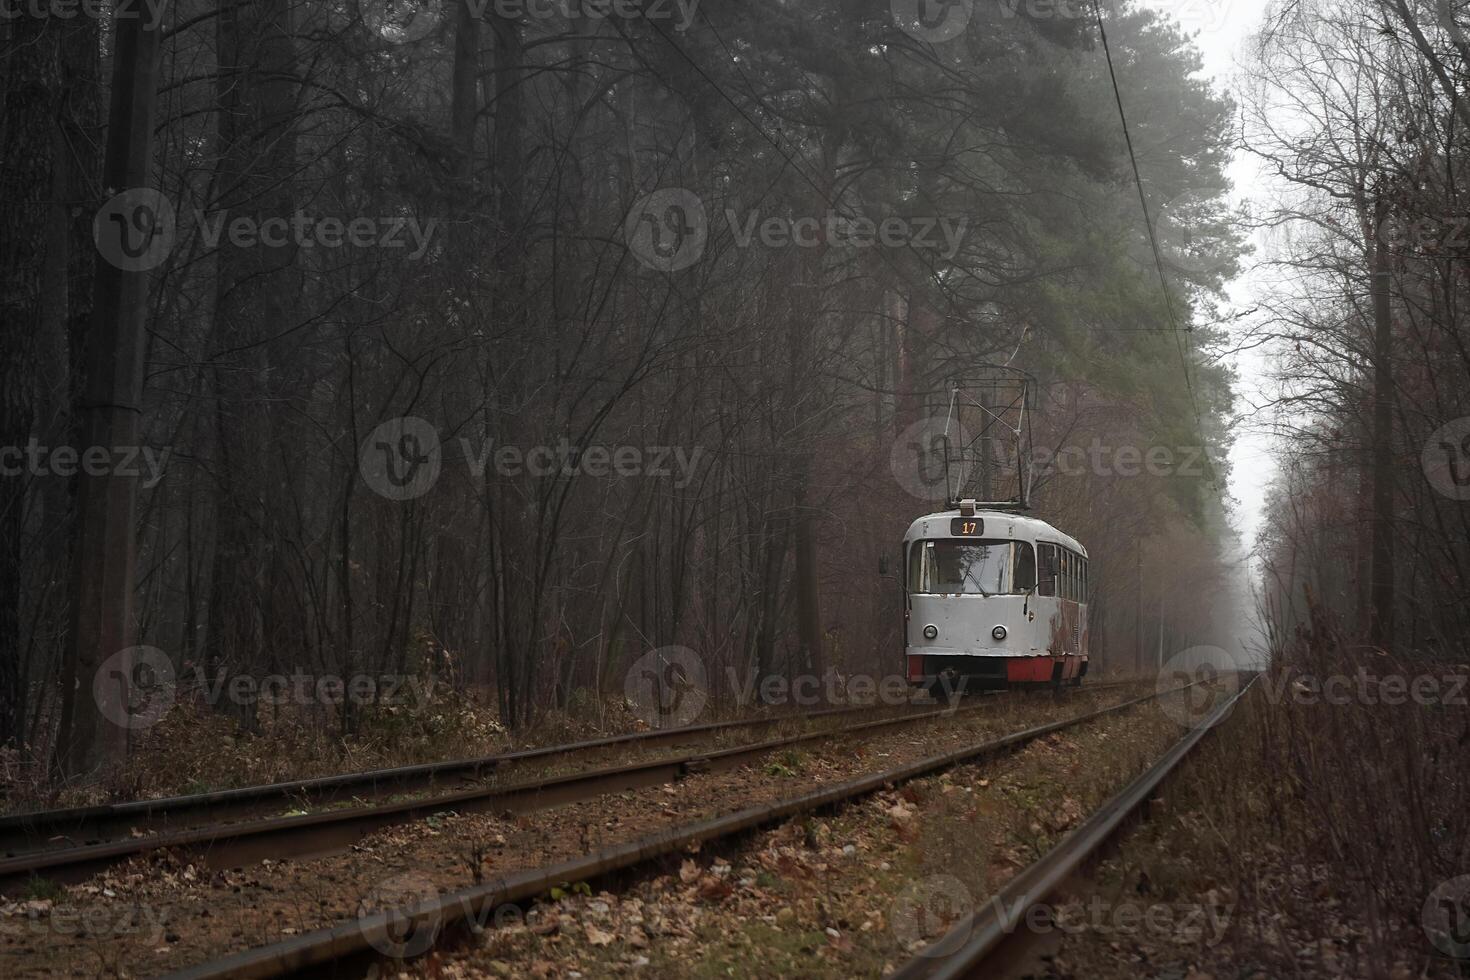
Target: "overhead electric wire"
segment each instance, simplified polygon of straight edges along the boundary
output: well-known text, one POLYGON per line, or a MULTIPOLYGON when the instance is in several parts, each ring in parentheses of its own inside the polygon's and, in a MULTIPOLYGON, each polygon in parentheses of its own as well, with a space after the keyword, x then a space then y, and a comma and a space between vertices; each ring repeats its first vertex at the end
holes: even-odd
MULTIPOLYGON (((1195 422, 1195 430, 1203 453, 1209 466, 1213 482, 1217 474, 1203 431, 1202 421, 1197 399, 1192 383, 1185 343, 1180 337, 1181 332, 1173 304, 1153 223, 1151 219, 1134 148, 1104 24, 1099 0, 1093 0, 1095 19, 1103 49, 1129 159, 1148 237, 1164 300, 1179 356, 1183 375, 1195 422)), ((1187 338, 1192 335, 1192 324, 1182 331, 1187 338)))

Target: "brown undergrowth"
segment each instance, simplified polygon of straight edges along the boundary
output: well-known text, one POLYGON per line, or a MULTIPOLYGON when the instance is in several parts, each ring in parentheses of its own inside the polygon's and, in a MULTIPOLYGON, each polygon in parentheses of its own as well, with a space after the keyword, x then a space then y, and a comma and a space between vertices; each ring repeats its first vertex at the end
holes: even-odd
MULTIPOLYGON (((1276 661, 1232 714, 1168 783, 1153 815, 1069 897, 1075 901, 1154 903, 1172 910, 1211 906, 1228 907, 1228 929, 1200 931, 1086 928, 1068 935, 1050 966, 1049 976, 1312 977, 1470 976, 1470 960, 1444 950, 1446 925, 1464 937, 1470 918, 1470 889, 1452 884, 1470 871, 1470 719, 1465 665, 1396 658, 1355 642, 1319 613, 1277 653, 1276 661)), ((1184 915, 1159 918, 1178 924, 1184 915)))

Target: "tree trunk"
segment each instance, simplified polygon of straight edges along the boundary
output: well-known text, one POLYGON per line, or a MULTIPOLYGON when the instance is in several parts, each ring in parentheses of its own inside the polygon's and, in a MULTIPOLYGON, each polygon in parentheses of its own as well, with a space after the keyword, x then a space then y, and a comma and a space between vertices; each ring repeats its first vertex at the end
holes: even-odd
MULTIPOLYGON (((68 775, 91 774, 116 763, 125 750, 126 728, 114 722, 130 700, 136 662, 130 658, 118 665, 118 686, 101 685, 102 698, 87 697, 88 689, 105 660, 132 646, 135 561, 134 521, 138 479, 109 470, 101 475, 80 474, 74 549, 76 569, 70 655, 81 690, 76 697, 69 740, 62 745, 68 775)), ((76 409, 82 446, 138 446, 149 275, 146 270, 128 271, 106 260, 98 264, 91 336, 85 346, 84 397, 76 409)), ((103 169, 104 191, 149 187, 160 33, 135 16, 114 19, 114 48, 108 130, 103 169)), ((136 228, 142 206, 132 211, 136 228)))

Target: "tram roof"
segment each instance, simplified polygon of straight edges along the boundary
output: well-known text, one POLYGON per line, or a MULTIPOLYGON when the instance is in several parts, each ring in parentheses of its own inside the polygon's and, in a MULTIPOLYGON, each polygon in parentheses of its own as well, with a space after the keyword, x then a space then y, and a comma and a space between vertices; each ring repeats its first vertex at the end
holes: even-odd
POLYGON ((913 521, 904 537, 904 542, 923 537, 953 537, 949 532, 949 520, 963 516, 974 516, 982 519, 985 525, 982 537, 987 538, 1002 538, 1062 544, 1086 558, 1089 552, 1076 539, 1040 519, 1006 511, 977 509, 972 515, 962 515, 959 508, 924 515, 913 521))

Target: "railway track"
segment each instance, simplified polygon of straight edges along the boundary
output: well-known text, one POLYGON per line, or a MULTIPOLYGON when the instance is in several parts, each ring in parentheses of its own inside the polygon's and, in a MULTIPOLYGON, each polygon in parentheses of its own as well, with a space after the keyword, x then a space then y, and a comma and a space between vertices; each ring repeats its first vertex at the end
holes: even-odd
POLYGON ((1045 902, 1059 886, 1112 838, 1127 819, 1149 800, 1162 782, 1246 692, 1255 677, 1217 707, 1152 766, 1105 803, 1044 856, 1019 873, 989 901, 888 976, 888 980, 954 980, 958 978, 999 974, 992 966, 1002 958, 1013 964, 1024 957, 1024 947, 1038 939, 1037 932, 1017 928, 1037 906, 1045 902))
POLYGON ((779 726, 800 719, 814 720, 874 710, 868 706, 825 709, 800 716, 784 714, 641 732, 435 763, 420 764, 132 802, 40 811, 0 816, 0 854, 11 857, 50 846, 73 846, 129 836, 143 830, 160 831, 272 814, 284 806, 300 808, 327 806, 345 801, 364 802, 483 781, 516 766, 623 748, 664 746, 746 730, 779 726))
MULTIPOLYGON (((395 946, 406 933, 438 939, 446 930, 484 926, 500 906, 546 894, 553 886, 570 881, 588 881, 649 864, 718 838, 726 838, 809 812, 845 803, 887 787, 1015 748, 1051 734, 1173 694, 1185 687, 1138 697, 886 770, 839 782, 768 805, 750 807, 716 818, 704 820, 558 863, 508 874, 495 880, 428 898, 412 906, 375 912, 339 924, 179 970, 168 975, 176 980, 212 980, 216 978, 260 978, 331 974, 334 964, 346 971, 395 946)), ((1188 739, 1169 754, 1187 752, 1194 742, 1188 739)))
MULTIPOLYGON (((671 782, 690 774, 731 769, 776 750, 841 735, 861 734, 988 708, 984 699, 962 707, 908 712, 858 724, 826 727, 724 749, 701 748, 674 756, 508 784, 483 785, 454 792, 293 816, 225 821, 219 817, 270 800, 301 801, 302 795, 281 794, 282 787, 318 787, 325 793, 338 793, 344 785, 372 785, 382 795, 390 785, 404 792, 405 779, 442 779, 445 773, 481 772, 492 778, 510 762, 542 761, 609 747, 664 744, 793 721, 788 717, 721 723, 611 738, 457 762, 367 773, 106 808, 91 826, 114 823, 129 835, 95 843, 29 851, 0 860, 0 891, 12 891, 35 877, 63 883, 79 882, 130 858, 167 849, 188 852, 198 864, 215 869, 239 867, 265 859, 302 859, 342 851, 373 832, 446 812, 525 813, 618 792, 671 782), (161 830, 138 819, 153 814, 175 819, 200 812, 212 813, 216 821, 201 826, 161 830), (143 827, 157 832, 138 837, 143 827)), ((805 718, 845 717, 855 713, 871 713, 872 707, 830 709, 805 718)), ((1085 689, 1096 692, 1121 685, 1113 683, 1085 689)))

